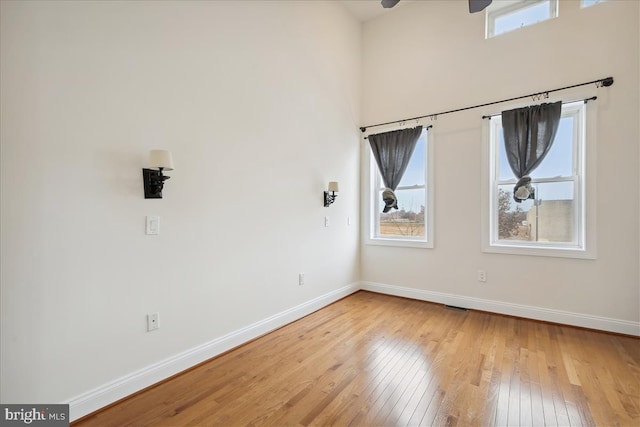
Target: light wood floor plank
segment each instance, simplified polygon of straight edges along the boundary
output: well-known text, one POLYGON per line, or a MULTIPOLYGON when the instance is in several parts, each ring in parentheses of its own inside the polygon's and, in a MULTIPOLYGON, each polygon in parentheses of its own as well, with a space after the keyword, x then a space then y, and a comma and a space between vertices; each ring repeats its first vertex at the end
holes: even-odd
POLYGON ((640 339, 474 311, 453 311, 440 305, 360 291, 323 309, 74 423, 76 427, 145 426, 160 427, 207 426, 426 426, 430 425, 467 426, 640 426, 640 339))

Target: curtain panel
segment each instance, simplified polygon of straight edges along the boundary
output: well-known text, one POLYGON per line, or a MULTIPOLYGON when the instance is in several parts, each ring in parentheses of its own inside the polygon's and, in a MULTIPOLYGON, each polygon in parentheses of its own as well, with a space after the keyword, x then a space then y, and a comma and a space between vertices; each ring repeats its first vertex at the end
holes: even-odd
POLYGON ((422 131, 422 125, 415 128, 399 130, 377 134, 369 135, 368 139, 385 187, 383 194, 383 200, 385 204, 383 212, 388 212, 391 208, 398 209, 395 192, 405 172, 422 131))
POLYGON ((549 104, 545 103, 538 105, 515 109, 502 112, 502 122, 505 150, 508 162, 518 181, 514 188, 514 200, 519 203, 527 199, 535 198, 534 192, 530 183, 531 179, 529 175, 539 166, 549 152, 558 129, 562 107, 562 101, 549 104))

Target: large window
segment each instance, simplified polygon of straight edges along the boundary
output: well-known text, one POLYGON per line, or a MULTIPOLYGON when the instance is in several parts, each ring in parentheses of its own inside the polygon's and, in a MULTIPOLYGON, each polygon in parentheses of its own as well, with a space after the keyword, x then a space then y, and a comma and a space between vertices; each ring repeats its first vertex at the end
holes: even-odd
POLYGON ((513 189, 517 180, 508 163, 506 156, 500 114, 491 118, 489 126, 489 176, 489 243, 484 247, 486 251, 590 258, 594 256, 592 241, 587 247, 588 232, 587 221, 587 198, 586 185, 587 177, 586 158, 587 125, 586 104, 582 101, 563 105, 560 123, 552 147, 540 165, 530 174, 535 197, 517 204, 513 197, 513 189))
POLYGON ((487 8, 486 23, 486 38, 492 37, 546 20, 553 18, 558 16, 558 0, 506 0, 502 1, 496 1, 487 8))
POLYGON ((384 203, 382 199, 384 185, 372 153, 369 156, 369 214, 367 243, 384 245, 422 247, 433 247, 431 214, 432 210, 432 201, 431 181, 429 173, 429 144, 427 130, 423 130, 401 181, 395 192, 398 202, 398 209, 391 209, 388 213, 383 213, 384 203))

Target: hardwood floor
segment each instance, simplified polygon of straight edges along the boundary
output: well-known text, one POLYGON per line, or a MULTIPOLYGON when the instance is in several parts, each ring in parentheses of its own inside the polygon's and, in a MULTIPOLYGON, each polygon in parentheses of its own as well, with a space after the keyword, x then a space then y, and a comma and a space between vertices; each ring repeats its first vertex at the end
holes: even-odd
POLYGON ((80 421, 73 426, 349 426, 446 426, 462 425, 469 426, 640 426, 640 339, 473 311, 454 311, 439 305, 360 291, 323 309, 80 421))

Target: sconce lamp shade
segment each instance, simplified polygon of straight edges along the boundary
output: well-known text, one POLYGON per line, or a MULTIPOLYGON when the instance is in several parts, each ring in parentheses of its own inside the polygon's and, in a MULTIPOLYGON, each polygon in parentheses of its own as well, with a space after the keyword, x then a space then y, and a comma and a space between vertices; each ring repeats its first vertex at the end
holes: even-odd
POLYGON ((150 168, 162 168, 166 171, 170 171, 174 169, 171 151, 155 149, 150 151, 149 156, 150 168))
POLYGON ((333 203, 334 203, 337 196, 336 192, 340 191, 339 190, 338 182, 331 181, 328 185, 328 191, 324 191, 323 193, 324 207, 328 207, 333 203))
POLYGON ((162 192, 164 186, 164 182, 170 178, 170 177, 163 174, 164 171, 170 171, 174 169, 171 152, 167 150, 160 150, 156 149, 149 152, 149 168, 143 168, 143 182, 145 199, 163 199, 162 192))

